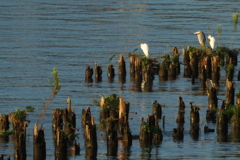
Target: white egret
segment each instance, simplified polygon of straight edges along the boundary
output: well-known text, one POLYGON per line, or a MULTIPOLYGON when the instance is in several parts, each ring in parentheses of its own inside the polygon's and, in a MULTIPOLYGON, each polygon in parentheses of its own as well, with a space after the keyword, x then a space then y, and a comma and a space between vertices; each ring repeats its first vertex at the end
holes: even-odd
POLYGON ((146 57, 149 58, 149 48, 147 43, 143 43, 139 45, 139 46, 142 50, 146 57))
POLYGON ((200 44, 202 47, 206 45, 205 44, 206 39, 205 34, 201 31, 199 30, 196 32, 192 34, 196 34, 198 36, 198 40, 200 44))
POLYGON ((211 48, 214 49, 215 45, 215 38, 210 35, 208 37, 209 43, 211 48))

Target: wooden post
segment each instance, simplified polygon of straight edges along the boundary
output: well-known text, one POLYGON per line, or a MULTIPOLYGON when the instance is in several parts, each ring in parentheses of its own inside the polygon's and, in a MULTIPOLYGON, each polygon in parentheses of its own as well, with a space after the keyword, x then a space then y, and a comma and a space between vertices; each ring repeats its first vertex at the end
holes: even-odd
POLYGON ((190 57, 189 55, 190 59, 190 64, 192 73, 191 78, 193 75, 194 78, 198 78, 198 56, 194 53, 192 53, 190 57))
POLYGON ((157 101, 156 99, 153 103, 152 114, 153 112, 154 116, 155 114, 157 119, 161 119, 162 115, 162 107, 161 106, 157 101))
POLYGON ((0 118, 0 131, 4 131, 9 130, 9 124, 10 124, 9 120, 9 116, 7 115, 1 115, 0 118))
POLYGON ((115 121, 116 120, 110 119, 108 119, 106 127, 107 139, 107 156, 117 156, 118 146, 118 142, 117 129, 117 125, 115 121))
POLYGON ((68 141, 67 137, 64 132, 64 131, 58 128, 56 134, 55 150, 55 159, 68 159, 68 155, 67 157, 68 153, 67 148, 68 147, 67 142, 68 141))
POLYGON ((112 82, 115 75, 115 71, 113 67, 113 65, 108 65, 108 78, 109 82, 112 82))
MULTIPOLYGON (((85 155, 87 159, 96 159, 97 155, 98 146, 97 143, 96 126, 94 122, 94 118, 93 117, 89 117, 91 120, 87 123, 85 123, 85 127, 84 134, 85 139, 86 153, 85 155)), ((90 112, 90 109, 89 110, 90 112)))
POLYGON ((206 117, 207 121, 211 121, 215 122, 216 120, 216 113, 218 106, 217 92, 216 88, 212 87, 211 88, 207 88, 208 98, 208 108, 206 117))
POLYGON ((187 78, 191 78, 192 72, 192 71, 190 63, 189 51, 189 47, 188 46, 186 50, 183 49, 184 63, 184 75, 183 76, 187 78))
POLYGON ((233 83, 233 81, 229 81, 227 78, 226 83, 226 103, 227 107, 229 105, 234 105, 235 90, 233 86, 234 81, 233 83))
POLYGON ((119 76, 119 80, 121 83, 125 83, 126 77, 126 66, 125 61, 123 55, 124 54, 120 54, 120 57, 118 61, 118 68, 119 76))
POLYGON ((170 64, 168 70, 168 79, 171 80, 175 80, 177 75, 176 69, 177 71, 176 66, 175 64, 170 64))
POLYGON ((97 62, 95 62, 95 82, 101 82, 102 80, 102 71, 101 67, 97 65, 97 62))
POLYGON ((180 74, 180 64, 179 57, 180 55, 178 51, 178 47, 172 47, 173 55, 173 60, 175 67, 176 71, 176 75, 180 74))
POLYGON ((216 84, 216 86, 219 86, 220 73, 219 60, 219 56, 213 56, 211 60, 212 72, 212 77, 211 78, 214 84, 216 84))
POLYGON ((88 83, 92 83, 93 81, 92 74, 93 76, 93 69, 89 67, 91 66, 88 66, 85 71, 85 82, 88 83))
POLYGON ((34 126, 34 136, 33 140, 34 146, 34 151, 33 156, 34 154, 34 160, 45 160, 46 158, 46 145, 44 133, 44 128, 38 129, 38 125, 36 123, 34 126))
POLYGON ((190 106, 191 104, 190 119, 190 133, 194 140, 197 140, 199 137, 199 113, 198 111, 201 110, 195 105, 193 106, 191 101, 190 106))

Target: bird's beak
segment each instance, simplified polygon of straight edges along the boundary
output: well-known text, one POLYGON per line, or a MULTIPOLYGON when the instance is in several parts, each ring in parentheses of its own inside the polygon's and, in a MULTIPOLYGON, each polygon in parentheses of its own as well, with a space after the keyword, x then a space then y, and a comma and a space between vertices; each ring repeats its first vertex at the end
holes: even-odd
POLYGON ((141 45, 136 46, 139 47, 141 47, 141 45))
POLYGON ((197 32, 192 33, 195 34, 197 34, 197 32))

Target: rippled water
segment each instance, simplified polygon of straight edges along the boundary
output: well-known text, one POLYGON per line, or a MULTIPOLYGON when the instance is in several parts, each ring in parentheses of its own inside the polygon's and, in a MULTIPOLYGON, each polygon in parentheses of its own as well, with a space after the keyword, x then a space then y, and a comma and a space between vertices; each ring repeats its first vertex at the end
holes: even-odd
MULTIPOLYGON (((162 144, 148 151, 140 149, 139 140, 134 140, 130 152, 129 159, 179 159, 192 159, 196 157, 203 159, 215 159, 233 157, 239 157, 239 142, 220 142, 216 133, 204 134, 203 129, 207 107, 207 98, 206 91, 201 88, 198 80, 195 85, 191 85, 190 81, 180 75, 173 81, 160 82, 156 76, 152 92, 134 92, 134 85, 130 81, 129 74, 125 84, 118 83, 118 74, 112 83, 108 83, 107 76, 107 65, 111 63, 117 66, 118 54, 123 53, 129 67, 128 53, 133 51, 140 43, 145 42, 149 43, 151 57, 156 57, 172 51, 170 47, 177 46, 180 51, 188 45, 199 46, 196 35, 191 34, 199 29, 208 34, 214 34, 217 40, 216 45, 225 45, 231 48, 240 48, 239 43, 240 39, 239 31, 232 32, 233 28, 232 14, 239 11, 240 2, 236 0, 225 1, 221 0, 212 1, 194 0, 159 1, 155 0, 117 1, 104 0, 100 1, 60 0, 43 1, 31 0, 19 1, 13 0, 9 1, 1 0, 0 6, 0 113, 5 114, 12 112, 18 109, 24 109, 29 104, 36 108, 35 112, 29 114, 28 118, 31 122, 28 128, 27 149, 28 160, 32 158, 32 129, 45 100, 50 96, 51 88, 47 79, 52 79, 51 73, 54 66, 58 69, 62 88, 56 97, 52 102, 44 124, 47 144, 47 159, 54 159, 54 150, 51 132, 51 110, 58 107, 62 108, 66 107, 66 99, 70 95, 77 118, 77 124, 80 129, 81 110, 90 104, 93 117, 98 120, 100 109, 92 104, 93 100, 102 95, 116 94, 123 97, 130 103, 131 111, 139 113, 135 115, 130 115, 133 119, 129 124, 134 135, 139 134, 140 119, 151 113, 152 102, 156 100, 165 106, 163 113, 166 117, 166 122, 162 144), (177 126, 174 118, 177 113, 179 94, 183 97, 186 105, 193 100, 201 109, 201 133, 198 140, 193 140, 189 134, 189 109, 187 106, 185 117, 186 121, 185 128, 184 141, 180 143, 172 141, 172 129, 177 126), (95 60, 103 70, 103 81, 99 83, 85 84, 85 69, 89 64, 93 67, 95 60), (218 36, 217 25, 222 24, 222 35, 218 36), (107 62, 112 55, 116 55, 111 62, 107 62)), ((0 154, 14 154, 14 147, 12 141, 0 142, 0 154)), ((106 141, 99 141, 98 159, 106 159, 106 141)), ((80 159, 85 157, 84 141, 80 130, 81 155, 74 158, 80 159)), ((219 97, 224 99, 225 91, 224 82, 220 82, 222 87, 219 91, 219 97)), ((207 124, 214 129, 216 124, 207 124)), ((143 53, 139 48, 137 53, 143 53)), ((99 131, 98 136, 100 140, 101 133, 99 131)))

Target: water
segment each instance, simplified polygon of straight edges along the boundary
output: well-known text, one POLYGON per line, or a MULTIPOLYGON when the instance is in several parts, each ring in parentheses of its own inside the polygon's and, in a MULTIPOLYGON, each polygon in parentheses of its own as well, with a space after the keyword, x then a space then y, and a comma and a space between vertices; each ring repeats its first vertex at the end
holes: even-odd
MULTIPOLYGON (((77 115, 77 127, 80 128, 81 110, 91 105, 92 115, 97 121, 99 116, 99 108, 92 104, 93 100, 102 95, 117 94, 129 102, 131 107, 130 111, 139 113, 135 115, 130 115, 133 119, 130 123, 130 127, 134 135, 139 135, 140 119, 151 113, 151 103, 156 100, 164 106, 163 113, 166 117, 166 123, 162 145, 153 147, 151 151, 141 149, 138 140, 134 140, 130 152, 129 159, 192 159, 196 157, 203 159, 214 159, 234 157, 239 157, 239 142, 220 142, 216 133, 204 134, 203 129, 207 107, 207 96, 206 91, 202 90, 198 80, 195 85, 191 85, 189 79, 182 78, 182 74, 173 81, 160 82, 156 76, 152 92, 135 92, 134 85, 130 81, 129 74, 125 84, 118 83, 118 74, 112 83, 108 83, 106 74, 107 70, 106 66, 111 63, 117 66, 118 54, 123 53, 129 67, 128 53, 134 51, 140 43, 145 42, 149 44, 151 57, 155 57, 171 51, 171 47, 178 46, 180 51, 188 45, 198 46, 197 36, 191 33, 201 29, 206 34, 214 34, 217 40, 216 45, 223 45, 233 48, 239 48, 239 31, 232 32, 233 28, 232 14, 239 11, 240 2, 236 0, 226 1, 222 0, 212 1, 193 0, 159 1, 155 0, 151 1, 111 1, 107 0, 97 1, 79 1, 75 0, 47 1, 26 0, 22 1, 8 1, 2 0, 0 6, 0 113, 5 114, 12 112, 18 109, 25 109, 25 106, 31 105, 35 107, 35 112, 28 114, 28 118, 31 122, 28 128, 27 149, 28 160, 32 158, 32 129, 45 100, 50 96, 51 87, 47 80, 52 78, 51 72, 54 66, 58 69, 62 88, 56 97, 52 102, 44 124, 47 144, 47 159, 54 159, 54 150, 51 132, 51 110, 55 108, 66 108, 66 97, 71 97, 73 106, 77 115), (192 139, 189 134, 189 108, 187 107, 185 117, 186 121, 185 128, 184 141, 180 143, 172 141, 171 130, 177 126, 174 118, 177 113, 178 98, 181 94, 187 106, 191 100, 201 108, 200 114, 202 126, 198 141, 192 139), (95 60, 103 70, 103 81, 99 83, 85 84, 85 68, 89 65, 93 67, 95 60), (220 23, 222 27, 222 34, 219 38, 217 27, 220 23), (111 62, 107 62, 112 55, 116 55, 111 62)), ((106 141, 100 141, 101 132, 98 132, 98 159, 106 159, 106 141)), ((14 154, 14 144, 10 141, 0 143, 0 154, 14 154)), ((79 140, 81 144, 81 155, 70 159, 83 159, 85 155, 84 143, 81 130, 79 140)), ((218 97, 224 99, 225 91, 224 83, 222 78, 218 97)), ((215 124, 208 124, 211 128, 215 128, 215 124)), ((143 53, 139 48, 137 53, 143 53)))

